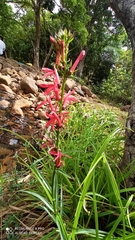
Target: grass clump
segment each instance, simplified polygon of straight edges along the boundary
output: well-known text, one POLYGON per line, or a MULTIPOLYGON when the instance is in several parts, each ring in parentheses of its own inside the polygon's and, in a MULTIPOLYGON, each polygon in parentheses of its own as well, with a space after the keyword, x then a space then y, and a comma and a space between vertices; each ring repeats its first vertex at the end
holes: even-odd
POLYGON ((1 205, 2 231, 4 235, 7 228, 13 228, 12 237, 9 232, 9 239, 33 239, 63 239, 72 240, 79 239, 118 239, 134 239, 135 235, 134 222, 135 224, 135 205, 133 199, 134 195, 132 193, 135 189, 120 188, 123 177, 118 167, 118 163, 121 159, 123 152, 124 143, 123 124, 119 119, 116 111, 106 109, 92 110, 87 104, 82 106, 78 104, 75 106, 70 107, 71 112, 71 116, 66 125, 59 134, 61 139, 59 147, 65 154, 63 167, 56 169, 55 175, 53 175, 54 165, 53 159, 46 149, 41 149, 39 144, 39 150, 35 149, 29 142, 25 141, 25 159, 18 155, 16 158, 22 167, 22 171, 17 170, 10 180, 4 174, 1 181, 1 191, 3 195, 1 199, 1 205), (23 227, 27 231, 17 235, 16 230, 17 227, 23 227), (7 203, 4 202, 6 197, 9 199, 7 203), (14 179, 16 179, 16 185, 14 185, 14 179), (6 190, 7 182, 9 187, 6 190), (71 158, 66 157, 66 155, 71 156, 71 158), (131 194, 127 194, 130 190, 131 194))

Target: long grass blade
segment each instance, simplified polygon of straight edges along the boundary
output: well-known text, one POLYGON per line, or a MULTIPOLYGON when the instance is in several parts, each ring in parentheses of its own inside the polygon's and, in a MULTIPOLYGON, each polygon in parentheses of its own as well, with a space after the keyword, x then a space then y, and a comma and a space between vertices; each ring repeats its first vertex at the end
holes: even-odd
POLYGON ((76 211, 74 220, 73 227, 70 237, 73 240, 75 239, 75 232, 76 232, 79 219, 82 207, 83 207, 83 203, 85 196, 87 192, 92 179, 94 169, 95 169, 97 165, 101 160, 103 156, 102 155, 105 150, 107 145, 114 136, 117 132, 118 134, 119 129, 117 129, 111 133, 107 138, 107 139, 104 140, 102 145, 101 146, 94 159, 91 165, 88 173, 83 182, 83 188, 78 204, 76 211))

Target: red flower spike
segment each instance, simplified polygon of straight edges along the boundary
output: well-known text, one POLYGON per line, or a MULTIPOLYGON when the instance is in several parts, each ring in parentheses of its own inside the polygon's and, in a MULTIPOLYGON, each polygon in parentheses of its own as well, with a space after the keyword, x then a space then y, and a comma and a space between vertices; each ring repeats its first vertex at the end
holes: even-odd
POLYGON ((44 142, 46 139, 46 142, 41 145, 40 147, 42 148, 49 147, 53 147, 54 145, 53 140, 48 138, 44 136, 43 137, 44 142), (44 140, 44 139, 45 139, 45 140, 44 140))
POLYGON ((52 111, 51 114, 47 113, 46 112, 46 116, 50 118, 50 119, 46 124, 45 126, 48 128, 50 125, 53 132, 54 128, 55 123, 56 124, 60 127, 62 127, 64 121, 65 123, 67 116, 69 113, 70 112, 64 112, 60 114, 57 114, 56 111, 52 111))
POLYGON ((65 43, 63 39, 61 42, 61 50, 62 60, 64 63, 65 59, 65 43))
POLYGON ((47 99, 47 100, 50 106, 51 111, 54 112, 52 111, 56 112, 56 108, 53 107, 55 106, 53 106, 50 98, 47 99))
POLYGON ((60 90, 58 89, 56 90, 55 91, 55 98, 56 100, 60 100, 61 96, 60 95, 60 90))
POLYGON ((59 168, 61 164, 61 159, 63 155, 59 150, 57 151, 53 149, 51 149, 50 152, 51 155, 56 156, 54 159, 54 161, 56 165, 57 168, 59 168))
POLYGON ((56 65, 60 66, 58 65, 60 65, 60 60, 61 56, 59 51, 57 51, 56 54, 56 65))
POLYGON ((50 39, 51 43, 53 43, 56 51, 56 65, 60 66, 61 65, 62 67, 62 63, 65 62, 65 46, 66 48, 65 43, 65 41, 63 39, 59 40, 61 39, 56 39, 51 36, 50 39))
MULTIPOLYGON (((57 99, 55 100, 60 100, 61 96, 60 95, 60 90, 57 85, 54 84, 56 83, 48 85, 46 83, 46 87, 47 89, 44 93, 44 95, 47 95, 52 91, 56 94, 51 97, 57 99)), ((41 85, 43 84, 39 85, 42 87, 41 85)))
POLYGON ((55 83, 47 84, 43 84, 45 83, 39 85, 41 86, 39 87, 44 88, 53 88, 54 84, 55 83))
POLYGON ((58 42, 54 39, 56 38, 53 38, 51 35, 50 38, 51 43, 56 44, 58 42))
POLYGON ((71 157, 66 155, 60 152, 62 151, 58 150, 55 150, 57 149, 53 148, 50 150, 50 154, 53 156, 57 156, 54 158, 54 161, 56 165, 56 166, 58 169, 61 165, 61 160, 62 156, 67 156, 65 157, 71 158, 71 157))
POLYGON ((63 108, 64 108, 69 104, 71 104, 71 102, 78 102, 78 100, 73 96, 70 95, 72 94, 76 91, 72 90, 74 91, 70 91, 66 94, 65 95, 63 101, 63 108))
POLYGON ((46 124, 47 129, 51 124, 51 128, 53 132, 54 129, 54 125, 57 123, 59 127, 62 127, 62 122, 60 118, 59 117, 56 112, 52 112, 51 114, 46 113, 47 117, 51 118, 50 119, 46 124))
POLYGON ((49 68, 42 68, 42 71, 47 72, 53 72, 53 70, 49 68))
POLYGON ((54 70, 55 80, 55 84, 58 85, 60 84, 60 79, 58 73, 58 72, 55 66, 54 65, 54 70))
POLYGON ((50 107, 51 111, 52 111, 56 112, 57 108, 57 106, 54 107, 51 101, 51 98, 48 97, 47 99, 43 101, 39 104, 38 105, 36 108, 37 111, 42 105, 44 105, 48 103, 50 107))
POLYGON ((37 111, 42 105, 43 105, 47 102, 45 101, 47 100, 43 101, 39 104, 38 105, 36 108, 37 111))
POLYGON ((54 75, 54 70, 47 68, 42 68, 42 72, 43 70, 45 72, 44 77, 50 76, 54 75))
POLYGON ((80 61, 82 60, 85 55, 85 51, 83 50, 79 55, 78 57, 72 66, 70 70, 70 71, 72 74, 75 70, 80 61))
POLYGON ((60 95, 60 91, 59 87, 60 81, 58 73, 56 68, 54 65, 54 70, 52 70, 48 68, 43 68, 43 72, 44 71, 46 72, 44 76, 53 75, 54 77, 54 82, 49 84, 40 84, 40 87, 43 88, 47 88, 47 89, 44 93, 44 95, 46 95, 50 93, 52 91, 54 91, 55 95, 54 97, 56 100, 60 100, 61 96, 60 95))
POLYGON ((67 121, 67 119, 65 119, 71 117, 67 115, 69 115, 69 112, 63 112, 60 114, 59 115, 62 123, 67 121))

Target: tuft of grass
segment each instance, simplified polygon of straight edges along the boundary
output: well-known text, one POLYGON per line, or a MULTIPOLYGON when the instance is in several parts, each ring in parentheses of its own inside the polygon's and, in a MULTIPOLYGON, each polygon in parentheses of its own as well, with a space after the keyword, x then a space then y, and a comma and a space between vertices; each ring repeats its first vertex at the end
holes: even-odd
POLYGON ((117 113, 106 109, 92 110, 87 105, 82 108, 79 104, 70 108, 71 113, 71 117, 65 127, 60 133, 61 142, 60 147, 63 153, 72 157, 72 158, 63 157, 65 164, 62 168, 54 170, 54 163, 51 156, 48 154, 47 149, 35 148, 31 143, 24 139, 25 157, 17 155, 15 156, 18 162, 22 166, 20 172, 17 168, 15 174, 12 174, 12 179, 3 175, 0 182, 3 195, 1 201, 3 206, 1 210, 2 226, 3 234, 7 226, 15 228, 16 224, 32 229, 33 227, 43 227, 43 231, 38 235, 29 232, 26 236, 22 235, 19 239, 39 239, 43 240, 48 239, 74 240, 89 239, 104 239, 109 240, 113 239, 122 240, 132 239, 135 235, 135 205, 133 199, 134 195, 132 193, 135 189, 121 188, 121 183, 126 176, 121 173, 117 166, 122 157, 124 142, 123 124, 119 120, 117 113), (12 213, 15 216, 10 223, 7 217, 12 213), (7 205, 3 202, 8 195, 8 201, 7 205), (8 182, 8 190, 5 188, 8 182), (14 179, 16 184, 14 186, 14 179))

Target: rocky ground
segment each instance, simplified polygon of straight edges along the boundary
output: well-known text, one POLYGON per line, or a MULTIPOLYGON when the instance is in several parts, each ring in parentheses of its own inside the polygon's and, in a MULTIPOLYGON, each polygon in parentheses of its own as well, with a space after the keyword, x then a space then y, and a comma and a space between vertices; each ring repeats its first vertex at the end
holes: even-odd
MULTIPOLYGON (((38 70, 33 67, 26 64, 22 64, 12 59, 5 59, 0 56, 0 162, 1 164, 0 173, 11 171, 16 165, 14 158, 15 153, 19 153, 18 152, 22 146, 22 142, 19 137, 12 133, 15 133, 23 137, 28 140, 36 138, 40 138, 44 133, 44 127, 46 119, 45 113, 47 110, 47 106, 44 106, 37 111, 36 112, 36 107, 41 101, 45 100, 45 96, 40 86, 41 83, 47 83, 52 81, 50 78, 44 79, 42 70, 38 70)), ((95 101, 99 101, 97 97, 92 93, 88 87, 83 86, 70 78, 66 80, 65 91, 67 92, 70 90, 75 90, 75 96, 78 100, 78 102, 91 104, 95 101)))

